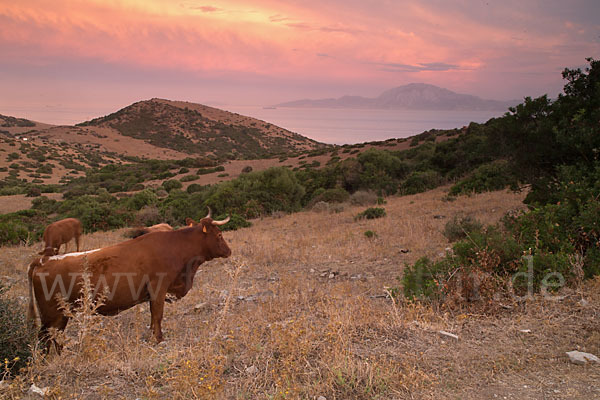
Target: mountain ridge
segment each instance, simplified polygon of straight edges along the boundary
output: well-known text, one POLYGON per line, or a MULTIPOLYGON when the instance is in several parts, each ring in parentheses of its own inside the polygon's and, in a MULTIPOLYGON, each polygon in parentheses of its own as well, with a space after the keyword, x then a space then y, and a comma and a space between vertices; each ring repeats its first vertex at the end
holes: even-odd
POLYGON ((506 110, 511 106, 518 104, 519 100, 504 101, 483 99, 476 96, 458 93, 433 85, 422 83, 412 83, 386 90, 376 97, 367 97, 351 95, 346 95, 336 98, 312 99, 302 99, 276 104, 275 107, 318 108, 348 108, 371 109, 409 109, 432 110, 462 110, 485 111, 506 110))

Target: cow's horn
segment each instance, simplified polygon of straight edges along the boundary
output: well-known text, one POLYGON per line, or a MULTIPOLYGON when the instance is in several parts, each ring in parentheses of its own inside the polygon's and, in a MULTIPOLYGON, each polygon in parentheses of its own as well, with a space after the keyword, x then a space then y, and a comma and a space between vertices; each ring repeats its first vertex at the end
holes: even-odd
POLYGON ((212 224, 215 225, 223 225, 230 221, 230 217, 229 215, 226 219, 219 221, 212 221, 212 224))
POLYGON ((204 218, 211 218, 211 214, 212 212, 209 206, 207 206, 208 210, 208 213, 206 217, 204 218))

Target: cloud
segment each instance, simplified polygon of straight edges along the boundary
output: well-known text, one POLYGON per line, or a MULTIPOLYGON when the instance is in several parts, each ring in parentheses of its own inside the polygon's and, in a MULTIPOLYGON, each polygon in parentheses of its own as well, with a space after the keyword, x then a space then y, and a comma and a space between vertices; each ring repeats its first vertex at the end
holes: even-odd
POLYGON ((397 72, 413 72, 434 71, 441 72, 445 71, 458 70, 462 69, 458 65, 445 63, 441 62, 434 62, 432 63, 402 64, 400 63, 372 63, 374 64, 382 66, 384 71, 397 72))
POLYGON ((191 6, 187 8, 190 9, 195 10, 199 10, 205 13, 209 13, 213 12, 222 11, 222 9, 217 7, 211 6, 191 6))

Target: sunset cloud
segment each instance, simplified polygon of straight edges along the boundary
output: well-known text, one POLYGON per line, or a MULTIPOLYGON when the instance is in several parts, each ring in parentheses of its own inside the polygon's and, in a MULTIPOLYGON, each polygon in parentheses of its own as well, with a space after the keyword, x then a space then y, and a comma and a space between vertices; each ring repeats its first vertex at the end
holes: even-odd
MULTIPOLYGON (((28 83, 43 78, 42 68, 78 75, 75 69, 82 65, 109 66, 96 79, 99 86, 116 79, 111 71, 145 71, 167 81, 174 76, 204 83, 206 88, 225 79, 241 88, 237 97, 247 101, 281 101, 295 98, 297 91, 317 87, 320 93, 301 93, 313 97, 321 95, 361 94, 367 87, 374 91, 412 82, 425 82, 484 97, 507 99, 558 91, 561 86, 560 69, 584 64, 584 57, 600 55, 600 25, 594 16, 600 15, 600 3, 592 0, 565 2, 553 0, 491 2, 422 0, 364 2, 357 0, 306 1, 301 2, 262 0, 249 2, 240 0, 183 1, 139 0, 110 1, 98 0, 30 0, 23 2, 0 0, 0 53, 3 59, 0 70, 4 86, 26 88, 28 83), (265 91, 265 82, 273 84, 265 91), (27 70, 35 76, 25 76, 27 70)), ((210 97, 222 96, 217 89, 210 97)))

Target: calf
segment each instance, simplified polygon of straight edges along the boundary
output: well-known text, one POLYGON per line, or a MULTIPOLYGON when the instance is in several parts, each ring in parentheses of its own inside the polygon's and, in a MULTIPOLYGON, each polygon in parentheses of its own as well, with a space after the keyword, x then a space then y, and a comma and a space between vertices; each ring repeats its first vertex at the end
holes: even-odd
POLYGON ((80 237, 82 233, 82 229, 81 222, 75 218, 69 218, 57 221, 47 226, 43 233, 44 249, 38 254, 49 256, 57 255, 62 244, 65 244, 65 252, 66 254, 68 242, 75 238, 77 251, 79 251, 80 245, 80 237))

